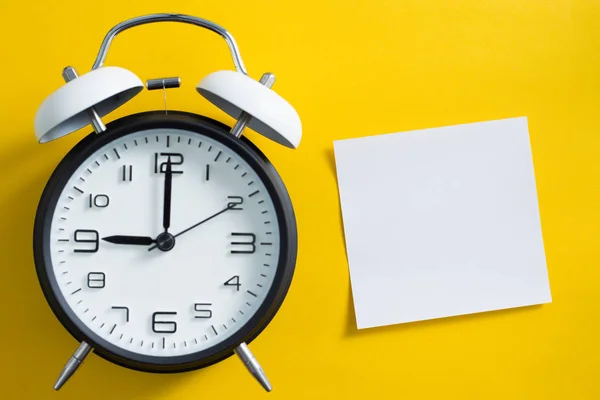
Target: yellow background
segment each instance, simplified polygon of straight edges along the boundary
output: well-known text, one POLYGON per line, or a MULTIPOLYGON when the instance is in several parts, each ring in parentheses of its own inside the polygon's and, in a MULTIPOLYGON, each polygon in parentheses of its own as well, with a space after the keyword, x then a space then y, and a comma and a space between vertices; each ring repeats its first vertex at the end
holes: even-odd
MULTIPOLYGON (((320 399, 345 398, 434 399, 598 399, 600 294, 599 238, 600 220, 600 2, 591 0, 465 0, 207 1, 161 1, 35 2, 2 0, 0 9, 0 399, 220 399, 227 398, 320 399), (248 133, 275 164, 287 185, 297 210, 301 246, 295 277, 288 296, 275 320, 251 346, 275 387, 271 394, 264 393, 234 357, 207 369, 179 375, 153 375, 126 370, 91 355, 73 378, 58 394, 51 389, 56 376, 77 345, 51 313, 37 284, 32 257, 32 227, 37 201, 52 170, 67 151, 91 129, 86 129, 46 145, 35 143, 32 120, 41 101, 62 84, 61 68, 73 64, 81 74, 90 70, 103 37, 114 24, 131 17, 154 12, 180 12, 211 19, 233 32, 252 78, 270 70, 278 76, 274 88, 295 106, 303 121, 304 138, 295 152, 248 133), (529 121, 553 304, 359 331, 355 325, 331 142, 337 139, 525 115, 529 121)), ((176 75, 182 78, 182 88, 168 92, 168 107, 205 114, 231 124, 230 120, 194 92, 195 84, 214 69, 233 69, 226 45, 219 36, 184 24, 154 24, 122 33, 114 42, 106 64, 124 66, 144 79, 176 75)), ((105 120, 163 106, 161 92, 144 92, 105 120)))

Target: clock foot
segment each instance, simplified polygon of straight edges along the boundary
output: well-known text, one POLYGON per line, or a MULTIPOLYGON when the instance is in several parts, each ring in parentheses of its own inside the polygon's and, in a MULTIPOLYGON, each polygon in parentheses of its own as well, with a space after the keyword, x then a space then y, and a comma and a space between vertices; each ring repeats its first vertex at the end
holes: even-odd
POLYGON ((242 343, 234 350, 248 370, 267 392, 271 392, 272 387, 262 368, 256 359, 251 352, 246 343, 242 343))
POLYGON ((91 350, 91 346, 85 342, 81 342, 80 346, 78 348, 68 361, 61 372, 61 373, 54 386, 54 390, 59 390, 68 380, 75 372, 84 360, 91 350))
MULTIPOLYGON (((92 126, 96 134, 103 133, 106 129, 106 127, 98 114, 94 108, 92 107, 86 110, 92 126)), ((62 76, 66 82, 68 82, 78 78, 78 74, 74 68, 70 66, 63 68, 62 76)))
MULTIPOLYGON (((249 122, 252 117, 251 115, 245 112, 242 112, 236 123, 232 129, 231 134, 238 138, 241 137, 242 133, 246 126, 249 122)), ((264 73, 259 82, 270 89, 275 81, 275 75, 271 73, 264 73)))

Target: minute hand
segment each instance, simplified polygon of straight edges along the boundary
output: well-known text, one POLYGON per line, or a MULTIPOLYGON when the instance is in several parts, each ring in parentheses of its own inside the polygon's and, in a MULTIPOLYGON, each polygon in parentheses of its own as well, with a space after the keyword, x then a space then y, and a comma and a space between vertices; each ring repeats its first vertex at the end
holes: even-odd
MULTIPOLYGON (((189 231, 218 216, 227 211, 235 206, 235 204, 231 205, 228 205, 227 207, 216 213, 193 225, 186 229, 174 235, 174 237, 177 237, 189 231)), ((150 251, 156 248, 158 246, 154 245, 147 250, 150 251)))

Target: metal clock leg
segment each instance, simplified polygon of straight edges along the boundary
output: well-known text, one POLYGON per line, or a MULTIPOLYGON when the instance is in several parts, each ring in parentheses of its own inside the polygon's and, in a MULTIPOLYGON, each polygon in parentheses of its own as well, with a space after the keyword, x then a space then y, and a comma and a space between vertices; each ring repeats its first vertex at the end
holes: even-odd
POLYGON ((242 343, 234 350, 248 370, 267 392, 271 392, 272 387, 267 377, 259 363, 251 352, 246 343, 242 343))
MULTIPOLYGON (((242 134, 242 132, 252 117, 251 115, 245 112, 242 112, 236 123, 232 129, 230 133, 239 138, 242 134)), ((271 73, 264 73, 259 82, 270 89, 275 81, 275 75, 271 73)))
MULTIPOLYGON (((98 114, 94 108, 92 107, 86 110, 91 122, 92 127, 97 134, 104 132, 106 129, 106 127, 98 114)), ((62 75, 65 81, 68 82, 78 78, 78 74, 74 68, 70 66, 64 68, 62 75)))
POLYGON ((54 390, 59 390, 68 380, 75 372, 93 348, 83 340, 78 348, 65 365, 54 386, 54 390))

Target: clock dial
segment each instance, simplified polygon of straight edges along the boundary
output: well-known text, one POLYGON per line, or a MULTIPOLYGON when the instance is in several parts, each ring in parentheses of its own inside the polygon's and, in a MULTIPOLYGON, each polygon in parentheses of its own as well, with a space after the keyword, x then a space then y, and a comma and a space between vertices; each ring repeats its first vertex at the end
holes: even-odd
POLYGON ((223 143, 210 137, 186 130, 161 128, 144 130, 128 134, 109 142, 94 152, 77 167, 60 192, 50 221, 48 251, 51 264, 48 268, 66 305, 87 328, 103 340, 130 352, 159 357, 170 357, 199 352, 226 340, 246 324, 266 299, 275 279, 281 248, 281 237, 276 208, 267 188, 257 172, 237 153, 223 143))

